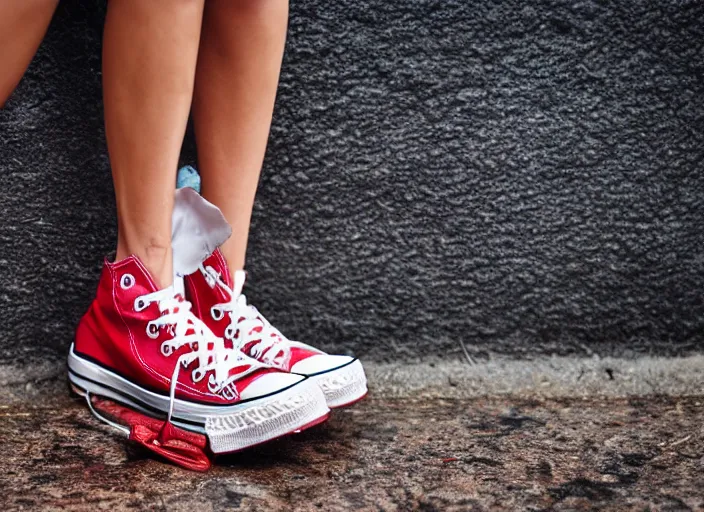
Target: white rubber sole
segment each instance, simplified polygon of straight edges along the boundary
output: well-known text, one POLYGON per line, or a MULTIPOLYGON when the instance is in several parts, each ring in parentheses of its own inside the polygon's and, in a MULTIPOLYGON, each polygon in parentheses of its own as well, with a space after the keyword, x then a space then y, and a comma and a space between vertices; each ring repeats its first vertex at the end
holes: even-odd
POLYGON ((353 403, 364 397, 368 393, 366 376, 362 364, 358 359, 352 363, 332 371, 310 376, 309 379, 314 381, 319 386, 323 393, 328 407, 332 409, 342 407, 353 403))
MULTIPOLYGON (((225 406, 203 404, 175 399, 172 422, 182 428, 204 434, 208 437, 212 452, 217 454, 238 451, 300 430, 324 420, 329 413, 324 393, 313 379, 306 379, 276 393, 259 398, 225 406)), ((124 378, 76 354, 72 345, 68 356, 69 378, 72 385, 79 389, 117 402, 154 417, 166 417, 169 409, 169 397, 143 388, 124 378)))

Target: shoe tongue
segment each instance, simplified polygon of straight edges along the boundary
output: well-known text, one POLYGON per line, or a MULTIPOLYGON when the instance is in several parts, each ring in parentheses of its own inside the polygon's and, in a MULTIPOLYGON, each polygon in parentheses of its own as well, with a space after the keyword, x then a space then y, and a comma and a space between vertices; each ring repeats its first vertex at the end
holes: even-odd
POLYGON ((174 295, 180 295, 185 298, 185 288, 184 277, 177 275, 175 275, 172 287, 174 295))
POLYGON ((232 288, 235 298, 242 294, 243 289, 246 278, 246 272, 243 270, 239 270, 234 272, 233 277, 233 283, 232 288))
POLYGON ((231 228, 218 208, 203 198, 194 190, 190 188, 176 189, 172 221, 172 242, 174 274, 176 283, 176 278, 191 274, 196 271, 206 258, 211 254, 231 236, 231 228))

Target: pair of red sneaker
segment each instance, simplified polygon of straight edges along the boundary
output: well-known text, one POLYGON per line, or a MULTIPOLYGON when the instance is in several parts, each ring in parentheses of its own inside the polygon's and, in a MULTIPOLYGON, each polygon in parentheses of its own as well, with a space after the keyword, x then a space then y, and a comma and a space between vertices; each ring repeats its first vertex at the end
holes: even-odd
MULTIPOLYGON (((328 417, 329 409, 351 404, 367 394, 366 378, 360 360, 347 356, 329 355, 300 342, 288 340, 253 307, 242 293, 245 277, 243 270, 232 274, 219 250, 210 251, 202 236, 209 228, 196 220, 174 237, 174 259, 194 248, 202 254, 191 262, 188 272, 176 277, 174 286, 159 290, 144 265, 134 255, 113 264, 106 259, 95 299, 79 324, 68 358, 70 383, 78 393, 102 396, 149 416, 163 418, 183 429, 207 435, 212 453, 234 452, 318 424, 328 417)), ((188 192, 178 191, 191 202, 206 201, 188 192)))

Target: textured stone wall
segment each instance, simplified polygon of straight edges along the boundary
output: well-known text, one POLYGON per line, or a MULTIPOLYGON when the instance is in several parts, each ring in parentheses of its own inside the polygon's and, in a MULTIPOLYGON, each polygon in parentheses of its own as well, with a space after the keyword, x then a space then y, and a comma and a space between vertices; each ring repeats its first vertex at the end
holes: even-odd
MULTIPOLYGON (((704 350, 704 3, 692 1, 517 1, 413 0, 398 2, 293 0, 288 46, 273 129, 254 217, 249 260, 251 298, 284 332, 331 350, 349 350, 375 360, 463 357, 461 342, 475 360, 499 353, 519 358, 547 354, 683 354, 704 350)), ((103 8, 75 0, 61 5, 46 41, 19 89, 0 115, 0 205, 4 221, 0 227, 0 362, 33 364, 40 359, 59 360, 72 340, 73 327, 92 297, 103 254, 113 249, 115 235, 113 195, 103 135, 100 90, 100 37, 103 8)), ((196 161, 190 135, 184 148, 184 163, 196 161)))

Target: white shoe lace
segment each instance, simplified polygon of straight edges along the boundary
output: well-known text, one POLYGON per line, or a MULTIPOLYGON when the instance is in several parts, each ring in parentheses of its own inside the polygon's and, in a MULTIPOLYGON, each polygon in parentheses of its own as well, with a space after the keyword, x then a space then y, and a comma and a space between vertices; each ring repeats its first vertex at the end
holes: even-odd
POLYGON ((225 331, 225 338, 232 341, 233 347, 241 351, 246 349, 248 355, 268 365, 287 370, 291 355, 289 341, 284 335, 273 326, 267 320, 254 306, 247 303, 246 297, 242 292, 246 274, 243 270, 235 272, 234 279, 234 289, 230 288, 221 278, 220 273, 210 266, 205 267, 201 265, 200 269, 210 287, 218 286, 225 291, 230 298, 228 302, 215 304, 211 309, 211 315, 215 321, 221 320, 227 312, 231 320, 225 331))
POLYGON ((235 387, 229 384, 251 373, 267 366, 238 350, 226 347, 223 339, 215 336, 209 328, 191 312, 191 303, 175 295, 172 287, 139 297, 134 302, 135 311, 141 311, 153 303, 157 303, 161 314, 157 319, 150 321, 147 325, 147 335, 154 339, 158 338, 160 329, 167 328, 172 337, 161 344, 161 352, 166 358, 182 347, 187 346, 192 350, 179 356, 172 375, 170 386, 170 401, 168 418, 170 422, 174 406, 175 392, 181 367, 188 368, 195 360, 199 361, 191 373, 192 381, 198 383, 209 373, 208 388, 212 393, 221 393, 227 399, 237 399, 238 395, 235 387), (242 370, 230 375, 231 370, 241 366, 242 370))

